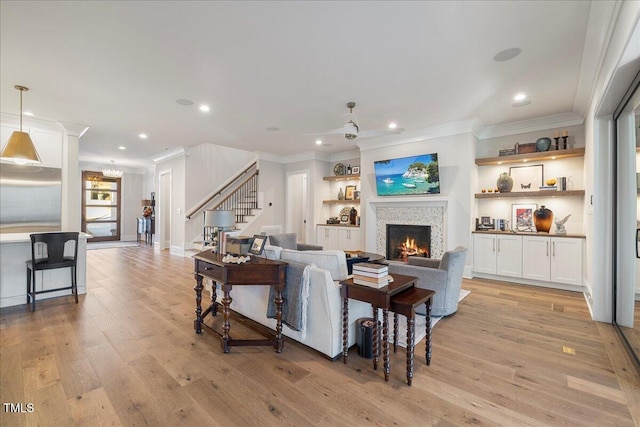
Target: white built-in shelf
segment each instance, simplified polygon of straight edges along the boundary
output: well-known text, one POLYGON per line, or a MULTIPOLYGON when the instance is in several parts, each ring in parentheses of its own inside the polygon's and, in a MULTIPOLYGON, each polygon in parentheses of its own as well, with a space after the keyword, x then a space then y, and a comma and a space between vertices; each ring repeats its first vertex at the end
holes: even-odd
POLYGON ((585 153, 585 147, 580 148, 561 150, 556 150, 515 155, 486 158, 479 158, 475 160, 476 165, 481 166, 508 164, 536 161, 555 160, 576 157, 583 157, 585 153))
POLYGON ((498 192, 488 193, 475 193, 475 199, 488 199, 511 198, 529 198, 552 197, 573 197, 584 196, 585 192, 584 190, 571 190, 563 191, 541 190, 543 191, 519 192, 510 192, 502 193, 498 192))

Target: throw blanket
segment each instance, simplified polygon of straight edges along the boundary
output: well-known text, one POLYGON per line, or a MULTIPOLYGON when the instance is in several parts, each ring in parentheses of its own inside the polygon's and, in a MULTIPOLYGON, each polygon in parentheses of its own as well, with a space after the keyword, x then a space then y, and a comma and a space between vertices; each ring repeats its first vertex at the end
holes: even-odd
MULTIPOLYGON (((306 335, 307 310, 309 293, 310 269, 315 264, 305 264, 288 261, 288 265, 286 271, 286 281, 285 288, 283 292, 282 318, 282 322, 287 326, 293 330, 301 332, 302 336, 301 339, 305 339, 306 335)), ((277 293, 272 285, 269 294, 269 299, 267 309, 267 318, 276 318, 276 305, 274 301, 277 293)))

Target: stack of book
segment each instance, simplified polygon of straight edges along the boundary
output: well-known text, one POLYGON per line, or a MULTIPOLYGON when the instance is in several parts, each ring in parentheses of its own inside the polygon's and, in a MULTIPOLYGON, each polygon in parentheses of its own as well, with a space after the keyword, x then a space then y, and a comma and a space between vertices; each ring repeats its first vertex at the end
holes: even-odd
POLYGON ((387 265, 368 263, 357 263, 353 265, 353 282, 356 284, 380 288, 386 286, 393 280, 391 276, 389 276, 387 265))

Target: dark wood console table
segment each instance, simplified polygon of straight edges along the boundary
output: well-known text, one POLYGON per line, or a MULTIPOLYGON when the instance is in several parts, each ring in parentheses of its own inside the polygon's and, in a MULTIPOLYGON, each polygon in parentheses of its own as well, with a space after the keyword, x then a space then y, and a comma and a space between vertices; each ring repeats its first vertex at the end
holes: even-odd
POLYGON ((405 290, 413 287, 418 278, 414 277, 397 274, 392 274, 394 281, 386 286, 378 288, 355 284, 351 278, 340 282, 341 286, 341 295, 343 299, 343 362, 346 364, 348 360, 348 302, 349 298, 358 300, 372 304, 374 321, 373 340, 373 368, 377 370, 379 353, 378 332, 378 308, 383 309, 383 324, 382 328, 383 336, 383 357, 385 381, 388 381, 390 372, 389 361, 388 322, 388 312, 391 307, 391 297, 405 290))
POLYGON ((194 275, 196 282, 194 289, 196 293, 196 318, 194 322, 195 333, 201 334, 203 326, 221 337, 221 347, 224 353, 228 353, 231 346, 261 346, 272 345, 278 354, 282 351, 284 344, 282 333, 282 292, 285 285, 286 263, 252 256, 250 262, 243 264, 232 264, 222 262, 222 255, 213 253, 210 249, 193 256, 195 263, 194 275), (230 293, 233 286, 245 286, 252 285, 274 286, 276 293, 276 336, 268 339, 236 340, 230 338, 230 305, 232 300, 230 293), (223 330, 222 334, 207 325, 203 321, 208 314, 217 316, 216 289, 215 284, 212 290, 211 304, 203 313, 201 305, 203 284, 203 278, 209 278, 220 284, 224 293, 222 300, 223 330))

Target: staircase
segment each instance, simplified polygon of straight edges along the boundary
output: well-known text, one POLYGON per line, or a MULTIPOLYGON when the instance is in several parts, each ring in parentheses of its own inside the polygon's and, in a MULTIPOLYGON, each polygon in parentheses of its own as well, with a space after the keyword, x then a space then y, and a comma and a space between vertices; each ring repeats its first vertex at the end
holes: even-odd
POLYGON ((259 210, 258 183, 259 171, 257 167, 257 162, 254 161, 211 193, 186 213, 186 221, 195 223, 192 229, 199 227, 200 233, 191 242, 191 247, 185 246, 184 257, 189 257, 203 250, 204 238, 203 234, 204 226, 204 218, 203 211, 208 210, 230 210, 235 211, 236 221, 236 228, 231 234, 240 234, 255 218, 259 210))

